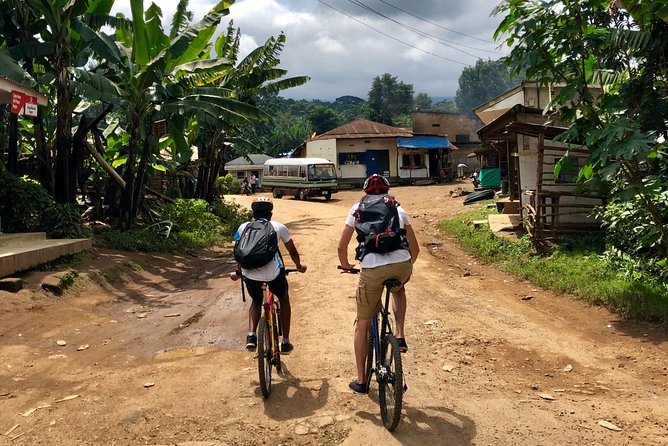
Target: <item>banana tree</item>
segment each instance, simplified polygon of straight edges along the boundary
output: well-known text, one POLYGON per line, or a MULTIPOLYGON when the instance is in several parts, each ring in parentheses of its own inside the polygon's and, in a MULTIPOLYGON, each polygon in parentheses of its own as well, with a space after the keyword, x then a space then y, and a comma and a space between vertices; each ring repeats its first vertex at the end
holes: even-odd
POLYGON ((56 116, 55 157, 55 183, 50 183, 51 157, 46 145, 41 115, 36 122, 37 152, 42 162, 42 182, 48 190, 53 189, 56 200, 60 202, 74 202, 76 185, 71 179, 77 177, 77 165, 73 163, 72 142, 72 111, 78 100, 73 98, 72 67, 82 67, 87 64, 94 50, 90 45, 82 40, 77 28, 84 25, 94 34, 104 25, 117 26, 121 21, 109 15, 113 0, 2 0, 2 38, 7 48, 7 57, 0 56, 0 73, 30 87, 37 84, 55 97, 56 116))
MULTIPOLYGON (((226 57, 235 67, 216 82, 218 90, 227 91, 231 98, 256 106, 256 97, 261 95, 274 94, 284 89, 302 85, 311 78, 304 76, 283 78, 288 72, 277 67, 280 62, 278 57, 282 51, 285 41, 285 35, 281 34, 277 37, 271 37, 266 42, 239 61, 240 31, 235 29, 231 21, 226 31, 218 37, 214 46, 219 57, 226 57)), ((249 148, 257 149, 253 143, 241 137, 242 129, 250 123, 243 120, 229 119, 221 127, 204 120, 200 134, 200 153, 204 160, 198 172, 197 196, 211 201, 215 199, 215 183, 225 159, 225 151, 227 147, 233 146, 245 153, 249 153, 249 148)), ((261 118, 265 120, 270 116, 264 111, 261 118)))
MULTIPOLYGON (((118 163, 126 187, 120 192, 119 217, 122 228, 128 228, 134 224, 150 170, 160 158, 160 146, 153 130, 156 120, 167 119, 168 129, 179 151, 189 150, 184 134, 190 120, 194 119, 219 127, 228 122, 238 123, 263 117, 261 111, 255 107, 235 99, 229 89, 206 86, 225 76, 233 67, 225 57, 211 57, 210 42, 222 17, 228 13, 232 0, 219 1, 198 23, 188 25, 172 39, 162 28, 160 9, 154 3, 144 12, 143 0, 131 0, 133 29, 116 29, 116 40, 122 56, 112 71, 103 77, 118 91, 120 106, 126 119, 124 130, 129 136, 128 143, 119 154, 122 163, 118 163)), ((100 74, 99 79, 101 84, 105 82, 100 74)))

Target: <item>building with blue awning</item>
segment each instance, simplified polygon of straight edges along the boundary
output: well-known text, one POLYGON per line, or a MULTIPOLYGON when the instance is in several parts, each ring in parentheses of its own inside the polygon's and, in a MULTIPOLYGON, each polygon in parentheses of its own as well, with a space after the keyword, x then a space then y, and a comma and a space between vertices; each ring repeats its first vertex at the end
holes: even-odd
POLYGON ((397 143, 399 162, 399 178, 413 180, 421 178, 444 177, 449 169, 450 162, 449 151, 458 149, 444 136, 415 135, 411 137, 397 137, 397 143))
POLYGON ((370 174, 379 173, 389 178, 392 183, 428 184, 434 181, 445 181, 454 179, 459 155, 466 157, 466 149, 471 145, 478 145, 476 131, 479 127, 476 120, 466 115, 438 112, 424 112, 414 111, 412 115, 412 128, 399 128, 363 119, 357 119, 342 125, 320 135, 314 135, 301 146, 296 156, 325 158, 335 163, 340 184, 360 185, 370 174), (453 141, 463 150, 459 150, 452 142, 453 141))

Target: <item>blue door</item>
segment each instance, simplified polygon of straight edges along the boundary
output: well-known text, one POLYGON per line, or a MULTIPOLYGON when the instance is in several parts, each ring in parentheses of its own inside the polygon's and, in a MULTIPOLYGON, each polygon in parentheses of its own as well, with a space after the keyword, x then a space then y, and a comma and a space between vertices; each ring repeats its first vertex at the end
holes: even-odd
POLYGON ((378 165, 379 158, 378 155, 378 151, 374 150, 367 150, 365 154, 365 163, 367 167, 367 177, 372 175, 376 173, 384 173, 378 171, 379 166, 378 165))

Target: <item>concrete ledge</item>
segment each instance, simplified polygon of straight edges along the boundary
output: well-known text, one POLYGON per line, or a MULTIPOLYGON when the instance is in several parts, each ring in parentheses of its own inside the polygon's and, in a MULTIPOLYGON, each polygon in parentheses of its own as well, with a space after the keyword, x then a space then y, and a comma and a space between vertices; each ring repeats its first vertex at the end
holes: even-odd
POLYGON ((10 233, 0 234, 0 248, 10 246, 15 246, 27 243, 46 240, 46 232, 35 232, 33 233, 10 233))
POLYGON ((5 277, 18 271, 22 271, 53 260, 66 255, 75 254, 92 248, 92 243, 90 239, 51 239, 33 240, 19 239, 16 245, 0 246, 0 277, 5 277))

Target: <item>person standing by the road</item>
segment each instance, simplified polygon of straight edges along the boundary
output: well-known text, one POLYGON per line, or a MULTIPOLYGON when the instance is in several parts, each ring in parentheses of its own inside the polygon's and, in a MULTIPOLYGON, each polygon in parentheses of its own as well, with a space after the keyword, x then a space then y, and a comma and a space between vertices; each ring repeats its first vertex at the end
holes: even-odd
POLYGON ((249 183, 251 188, 252 194, 255 194, 256 192, 256 183, 257 179, 253 172, 252 174, 251 172, 249 179, 249 183))
MULTIPOLYGON (((400 280, 402 284, 399 288, 392 289, 392 301, 396 327, 396 334, 401 352, 406 352, 408 348, 405 338, 404 327, 406 308, 406 295, 404 286, 412 274, 412 265, 419 255, 419 246, 408 215, 402 207, 398 205, 397 210, 400 220, 400 228, 404 229, 407 243, 399 249, 383 253, 358 251, 357 257, 360 262, 361 271, 356 295, 357 315, 354 338, 354 344, 357 372, 357 379, 350 383, 349 387, 357 393, 364 393, 366 389, 365 363, 367 352, 367 335, 372 317, 380 311, 384 280, 392 278, 400 280)), ((350 209, 338 246, 338 253, 340 264, 343 269, 350 269, 354 267, 348 261, 348 247, 355 229, 356 217, 360 202, 356 202, 350 209)), ((386 195, 391 185, 383 175, 374 174, 365 181, 363 189, 366 195, 386 195)))

